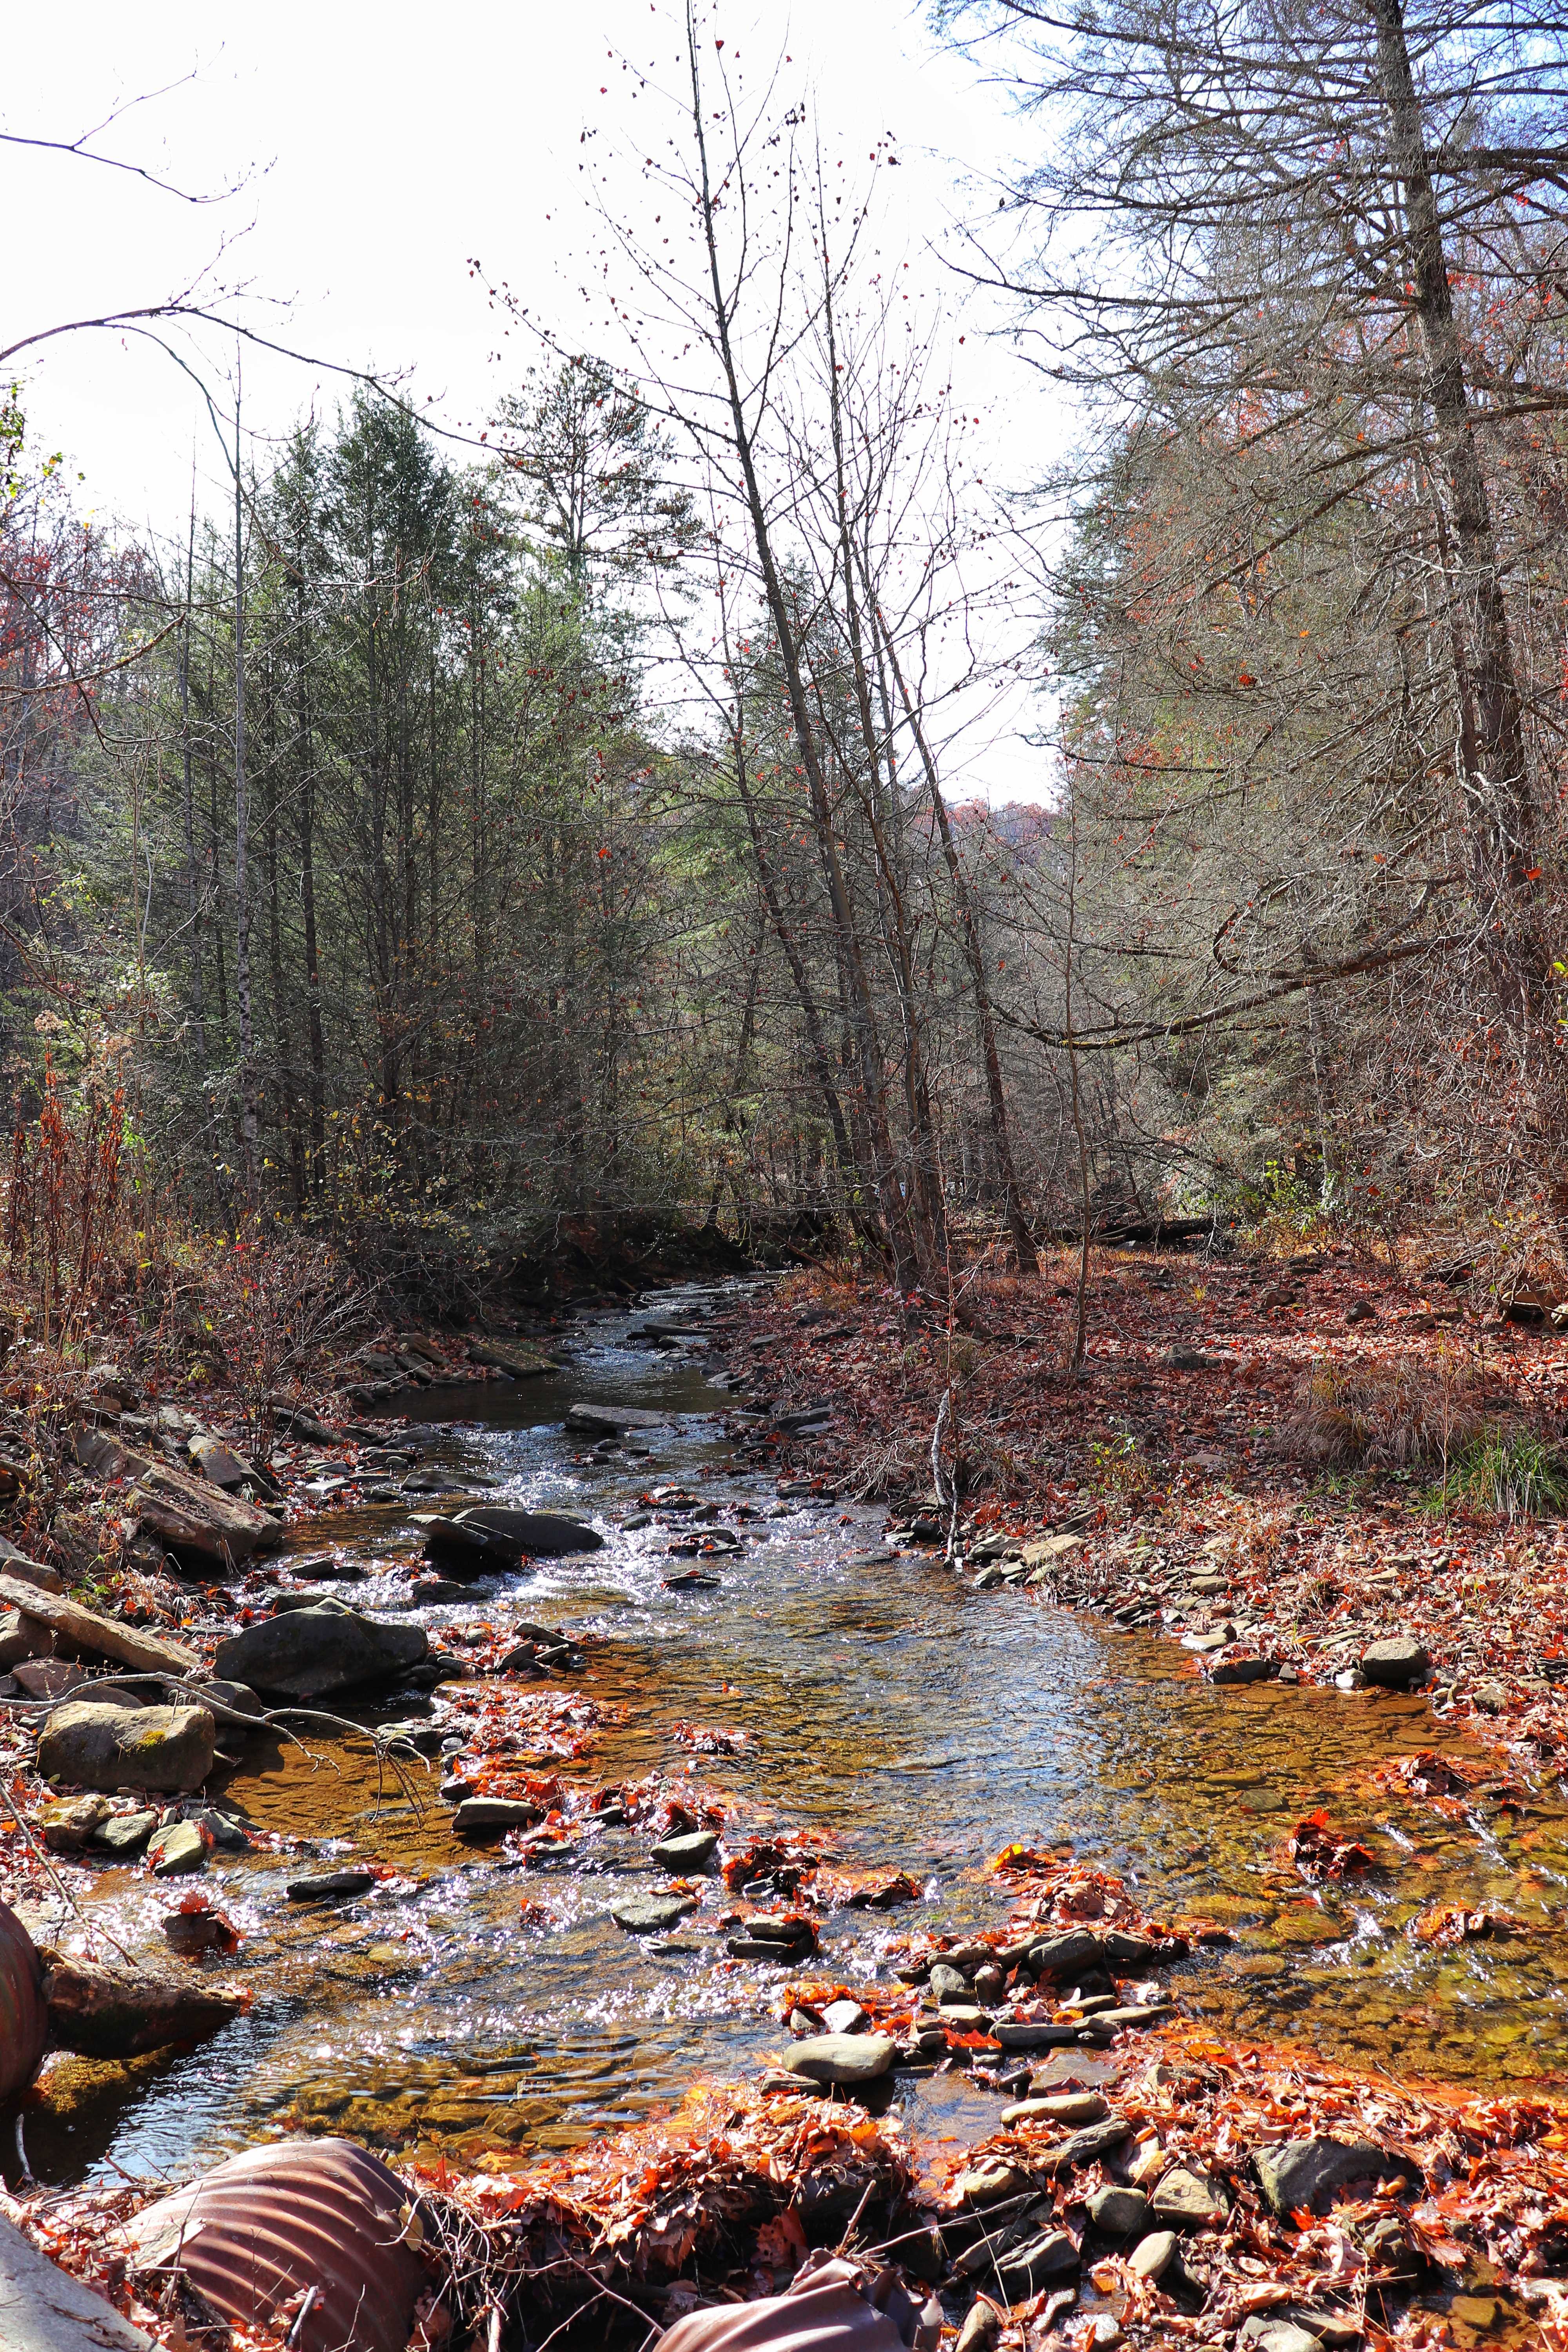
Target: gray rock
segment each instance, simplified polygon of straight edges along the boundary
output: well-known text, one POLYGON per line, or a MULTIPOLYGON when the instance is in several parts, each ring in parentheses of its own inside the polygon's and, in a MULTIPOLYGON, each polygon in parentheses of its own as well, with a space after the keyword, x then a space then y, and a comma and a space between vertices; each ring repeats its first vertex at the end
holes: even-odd
POLYGON ((1141 2240, 1129 2257, 1129 2267, 1136 2277, 1151 2281, 1158 2281, 1169 2268, 1176 2253, 1177 2239, 1173 2231, 1166 2230, 1151 2233, 1141 2240))
POLYGON ((858 2032, 869 2022, 868 2014, 857 2001, 847 1996, 828 2003, 821 2012, 823 2026, 827 2032, 837 2034, 858 2032))
POLYGON ((1279 1661, 1258 1656, 1247 1656, 1218 1662, 1208 1676, 1212 1685, 1224 1685, 1254 1684, 1275 1679, 1279 1672, 1279 1661))
POLYGON ((659 1866, 681 1874, 704 1870, 717 1849, 719 1839, 716 1832, 696 1832, 665 1839, 652 1850, 651 1861, 659 1866))
POLYGON ((1036 2170, 1054 2177, 1100 2158, 1128 2137, 1131 2127, 1124 2118, 1113 2115, 1075 2132, 1034 2159, 1036 2170))
POLYGON ((250 1851, 255 1843, 246 1828, 234 1814, 214 1806, 208 1806, 190 1815, 191 1822, 205 1832, 210 1843, 220 1851, 237 1853, 250 1851))
POLYGON ((668 1895, 634 1897, 612 1907, 609 1917, 626 1933, 639 1936, 666 1932, 700 1906, 693 1896, 668 1895))
POLYGON ((616 1405, 579 1402, 572 1407, 565 1417, 564 1426, 570 1433, 617 1437, 635 1430, 649 1430, 668 1426, 671 1416, 667 1413, 616 1405))
POLYGON ((967 2000, 971 1998, 968 1982, 963 1972, 946 1962, 939 1961, 932 1965, 928 1981, 930 1992, 941 2004, 947 2000, 967 2000))
POLYGON ((1319 2214, 1327 2210, 1336 2193, 1352 2180, 1378 2176, 1387 2160, 1377 2146, 1366 2141, 1342 2143, 1322 2135, 1255 2152, 1253 2165, 1269 2208, 1281 2218, 1301 2208, 1319 2214))
POLYGON ((1224 2220, 1226 2209, 1209 2184, 1180 2167, 1166 2174, 1156 2187, 1149 2202, 1152 2218, 1173 2229, 1215 2227, 1224 2220))
POLYGON ((468 1550, 476 1538, 488 1550, 516 1565, 524 1558, 561 1558, 601 1549, 605 1539, 595 1529, 567 1516, 483 1505, 430 1521, 426 1530, 426 1549, 438 1559, 449 1549, 468 1550))
POLYGON ((71 2276, 40 2252, 9 2221, 0 2220, 0 2352, 157 2352, 152 2338, 120 2315, 104 2296, 71 2276))
MULTIPOLYGON (((218 1680, 215 1678, 199 1685, 204 1702, 210 1700, 218 1706, 247 1717, 258 1717, 266 1711, 263 1702, 255 1691, 243 1683, 218 1680)), ((220 1729, 240 1730, 237 1727, 220 1719, 220 1729)))
POLYGON ((1100 1937, 1086 1930, 1066 1930, 1042 1938, 1031 1945, 1026 1962, 1037 1975, 1076 1976, 1087 1969, 1102 1964, 1106 1949, 1100 1937))
POLYGON ((1149 2200, 1143 2193, 1134 2189, 1114 2186, 1107 2186, 1090 2194, 1087 2209, 1096 2227, 1109 2236, 1123 2240, 1142 2235, 1146 2230, 1149 2212, 1149 2200))
POLYGON ((1400 1690, 1413 1688, 1424 1682, 1430 1672, 1430 1657, 1421 1643, 1410 1636, 1394 1636, 1373 1643, 1362 1653, 1361 1666, 1363 1678, 1376 1685, 1400 1690))
POLYGON ((101 1823, 92 1836, 91 1843, 115 1855, 129 1854, 140 1852, 158 1826, 158 1814, 152 1811, 138 1811, 112 1816, 101 1823))
POLYGON ((960 2176, 952 2186, 952 2194, 961 2204, 982 2206, 997 2203, 1024 2190, 1028 2184, 1026 2175, 1009 2164, 997 2162, 984 2164, 960 2176))
POLYGON ((1124 2030, 1146 2027, 1169 2014, 1168 2004, 1114 2006, 1096 2011, 1089 2021, 1096 2033, 1110 2034, 1124 2030))
POLYGON ((7 1670, 18 1664, 47 1656, 53 1652, 54 1638, 48 1628, 14 1607, 0 1612, 0 1670, 7 1670))
POLYGON ((363 1869, 347 1869, 299 1878, 289 1883, 285 1893, 289 1902, 310 1902, 350 1899, 367 1892, 376 1884, 374 1872, 363 1869))
POLYGON ((1055 2230, 1047 2231, 1000 2259, 996 2273, 1000 2290, 1009 2304, 1036 2294, 1047 2280, 1078 2269, 1079 2258, 1078 2247, 1065 2231, 1055 2230))
POLYGON ((1221 1360, 1215 1356, 1184 1344, 1178 1343, 1167 1347, 1161 1351, 1159 1361, 1169 1369, 1186 1370, 1216 1369, 1221 1360))
POLYGON ((536 1825, 542 1817, 542 1808, 530 1801, 473 1795, 458 1802, 452 1824, 457 1833, 469 1835, 495 1835, 512 1829, 525 1829, 536 1825))
POLYGON ((794 2045, 782 2061, 784 2070, 817 2083, 850 2086, 868 2083, 886 2074, 892 2063, 896 2045, 887 2034, 829 2033, 803 2040, 794 2045))
POLYGON ((113 1791, 126 1787, 176 1791, 196 1788, 205 1780, 214 1763, 216 1734, 214 1717, 205 1706, 124 1706, 79 1699, 58 1707, 47 1717, 38 1743, 39 1773, 79 1787, 113 1791))
POLYGON ((148 1843, 147 1853, 157 1877, 167 1877, 199 1871, 205 1867, 207 1846, 200 1830, 194 1823, 181 1822, 156 1832, 148 1843))
POLYGON ((1004 2049, 1029 2050, 1065 2047, 1078 2043, 1079 2029, 1074 2024, 1026 2021, 998 2019, 994 2025, 994 2036, 1004 2049))
POLYGON ((1244 2322, 1237 2338, 1237 2346, 1247 2352, 1321 2352, 1320 2339, 1316 2335, 1287 2316, 1255 2314, 1244 2322))
POLYGON ((1003 2109, 1002 2121, 1005 2125, 1017 2121, 1050 2121, 1082 2126, 1103 2120, 1109 2113, 1107 2101, 1097 2092, 1036 2095, 1003 2109))
POLYGON ((424 1628, 416 1625, 389 1625, 367 1619, 335 1601, 261 1621, 218 1644, 216 1662, 219 1676, 291 1699, 304 1700, 395 1676, 426 1658, 430 1648, 424 1628))

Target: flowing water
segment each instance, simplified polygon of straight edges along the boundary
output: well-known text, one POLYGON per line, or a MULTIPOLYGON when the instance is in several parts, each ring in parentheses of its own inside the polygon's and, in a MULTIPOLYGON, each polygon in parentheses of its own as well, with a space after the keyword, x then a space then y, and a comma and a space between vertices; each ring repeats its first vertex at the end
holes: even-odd
MULTIPOLYGON (((588 1516, 609 1538, 605 1550, 475 1586, 462 1601, 423 1612, 433 1635, 520 1616, 602 1636, 570 1685, 617 1712, 564 1773, 597 1786, 661 1769, 728 1792, 747 1828, 780 1824, 829 1837, 848 1868, 899 1865, 921 1882, 922 1901, 891 1913, 831 1913, 813 1974, 863 1980, 911 1927, 996 1925, 1007 1906, 985 1863, 1011 1840, 1057 1848, 1128 1878, 1155 1916, 1196 1915, 1237 1932, 1172 1975, 1180 2008, 1242 2036, 1307 2044, 1327 2058, 1482 2086, 1561 2067, 1568 1816, 1557 1792, 1510 1790, 1503 1770, 1448 1813, 1379 1787, 1373 1776, 1390 1758, 1454 1745, 1415 1697, 1198 1684, 1182 1650, 1007 1591, 979 1592, 930 1555, 887 1559, 880 1506, 777 1500, 772 1483, 736 1470, 716 1416, 730 1402, 689 1365, 627 1344, 635 1316, 585 1318, 562 1379, 425 1392, 409 1412, 452 1418, 429 1455, 497 1498, 588 1516), (649 1485, 676 1480, 759 1511, 712 1591, 668 1591, 669 1527, 620 1528, 649 1485), (561 1419, 576 1397, 653 1407, 672 1416, 646 1461, 576 1465, 561 1419), (1378 1867, 1350 1883, 1309 1887, 1281 1855, 1290 1824, 1318 1807, 1372 1847, 1378 1867), (1529 1936, 1431 1948, 1405 1932, 1418 1915, 1447 1902, 1507 1910, 1530 1923, 1529 1936), (694 1759, 671 1733, 678 1720, 744 1731, 740 1753, 694 1759)), ((521 1870, 501 1848, 464 1848, 420 1766, 417 1803, 378 1784, 363 1750, 253 1744, 226 1789, 259 1825, 314 1843, 322 1864, 269 1853, 219 1860, 206 1885, 248 1940, 231 1964, 256 1989, 253 2011, 201 2050, 113 2067, 58 2062, 27 2125, 28 2155, 42 2179, 182 2169, 267 2135, 303 2126, 408 2146, 563 2147, 679 2099, 693 2078, 750 2074, 781 2042, 774 1969, 725 1958, 715 1897, 661 1946, 629 1938, 608 1919, 610 1904, 665 1884, 637 1829, 596 1829, 560 1858, 521 1870), (394 1866, 393 1884, 332 1910, 288 1903, 285 1880, 352 1854, 394 1866)), ((296 1558, 332 1549, 384 1580, 342 1590, 361 1607, 390 1606, 419 1546, 408 1503, 316 1520, 297 1533, 296 1558)), ((995 2097, 960 2073, 900 2081, 921 2131, 967 2139, 993 2127, 995 2097)), ((157 1923, 182 1889, 105 1870, 102 1911, 131 1949, 163 1950, 157 1923)), ((408 1716, 406 1696, 364 1719, 408 1716)))

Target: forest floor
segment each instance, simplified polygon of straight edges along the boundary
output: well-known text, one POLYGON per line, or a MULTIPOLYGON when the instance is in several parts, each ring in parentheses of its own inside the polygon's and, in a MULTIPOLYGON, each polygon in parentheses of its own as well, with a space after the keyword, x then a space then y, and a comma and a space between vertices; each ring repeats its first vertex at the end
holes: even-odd
POLYGON ((793 1277, 752 1301, 730 1359, 768 1427, 814 1403, 834 1409, 827 1434, 763 1440, 781 1469, 847 1492, 887 1496, 898 1527, 995 1585, 1016 1580, 1186 1644, 1198 1672, 1216 1681, 1379 1681, 1428 1689, 1436 1711, 1558 1770, 1568 1767, 1568 1519, 1509 1508, 1523 1478, 1550 1464, 1568 1416, 1568 1338, 1458 1307, 1450 1292, 1369 1260, 1328 1255, 1293 1262, 1105 1250, 1093 1252, 1083 1370, 1070 1372, 1077 1254, 1066 1252, 1037 1278, 978 1284, 951 1327, 939 1307, 817 1272, 793 1277), (942 1498, 934 1487, 931 1445, 945 1392, 942 1498), (1362 1668, 1366 1649, 1390 1641, 1406 1646, 1362 1668))

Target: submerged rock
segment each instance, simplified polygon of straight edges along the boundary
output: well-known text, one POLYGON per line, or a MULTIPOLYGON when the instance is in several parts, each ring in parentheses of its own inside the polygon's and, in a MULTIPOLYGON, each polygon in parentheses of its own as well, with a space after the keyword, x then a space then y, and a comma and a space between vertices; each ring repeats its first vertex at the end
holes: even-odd
POLYGON ((609 1916, 616 1925, 628 1933, 639 1936, 663 1932, 673 1927, 682 1918, 700 1907, 695 1896, 669 1895, 666 1895, 632 1897, 612 1907, 609 1916))

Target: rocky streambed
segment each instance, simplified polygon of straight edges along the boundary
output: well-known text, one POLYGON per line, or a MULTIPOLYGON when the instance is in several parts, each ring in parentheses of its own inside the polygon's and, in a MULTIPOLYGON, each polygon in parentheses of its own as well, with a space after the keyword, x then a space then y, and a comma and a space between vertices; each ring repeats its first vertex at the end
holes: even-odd
MULTIPOLYGON (((953 1573, 931 1549, 889 1546, 884 1507, 812 1488, 808 1415, 788 1477, 763 1474, 732 1395, 709 1380, 726 1296, 692 1291, 584 1321, 566 1370, 508 1386, 407 1395, 402 1475, 350 1512, 321 1511, 239 1590, 257 1627, 224 1636, 310 1656, 310 1623, 350 1608, 382 1650, 374 1687, 320 1702, 384 1735, 383 1752, 319 1722, 257 1735, 231 1722, 198 1804, 198 1868, 173 1885, 133 1853, 70 1865, 74 1897, 132 1958, 155 1954, 250 1989, 250 2006, 199 2047, 121 2062, 57 2058, 25 2118, 26 2154, 42 2182, 187 2174, 235 2150, 301 2130, 490 2167, 590 2145, 680 2100, 696 2080, 841 2084, 902 2123, 920 2166, 1009 2130, 1076 2128, 1147 2037, 1179 2030, 1309 2049, 1331 2065, 1440 2080, 1460 2092, 1521 2091, 1555 2068, 1563 2020, 1568 1814, 1553 1790, 1524 1787, 1483 1750, 1439 1735, 1419 1696, 1202 1683, 1174 1645, 953 1573), (598 1547, 510 1567, 432 1519, 542 1512, 591 1528, 598 1547)), ((78 1913, 45 1899, 25 1915, 39 1940, 80 1943, 78 1913)), ((1162 2171, 1129 2163, 1105 2187, 1157 2200, 1162 2171)))

